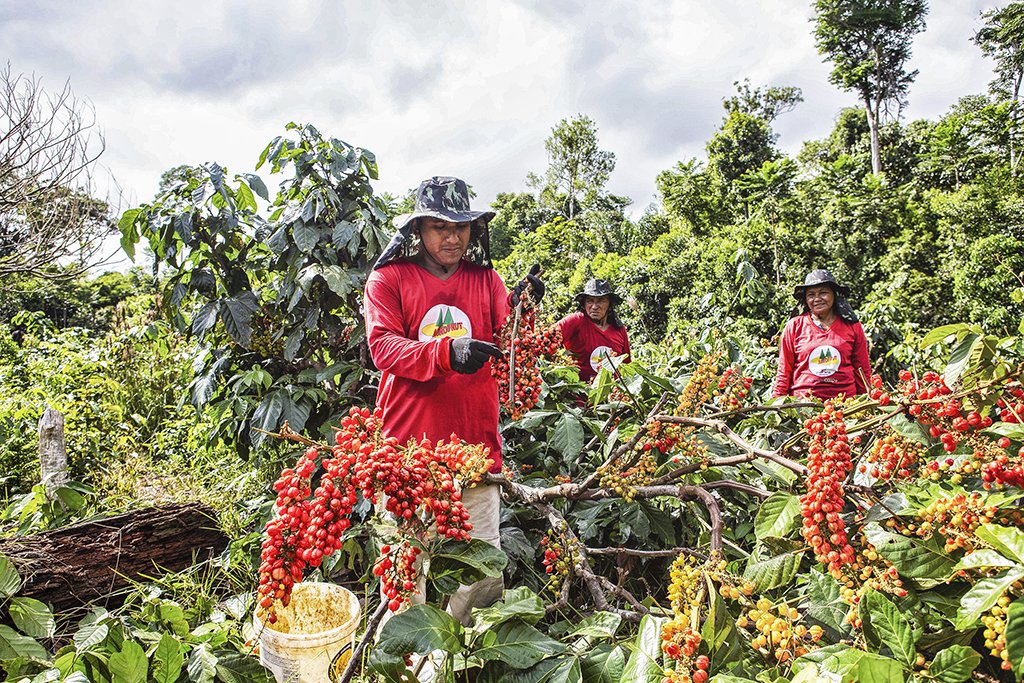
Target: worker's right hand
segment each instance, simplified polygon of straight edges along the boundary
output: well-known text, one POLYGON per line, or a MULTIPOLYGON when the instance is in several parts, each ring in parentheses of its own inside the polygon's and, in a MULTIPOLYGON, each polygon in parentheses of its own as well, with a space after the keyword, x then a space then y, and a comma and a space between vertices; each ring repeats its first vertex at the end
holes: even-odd
POLYGON ((489 358, 502 358, 503 354, 498 347, 494 344, 466 337, 454 339, 450 347, 450 365, 454 371, 464 374, 473 374, 482 368, 489 358))

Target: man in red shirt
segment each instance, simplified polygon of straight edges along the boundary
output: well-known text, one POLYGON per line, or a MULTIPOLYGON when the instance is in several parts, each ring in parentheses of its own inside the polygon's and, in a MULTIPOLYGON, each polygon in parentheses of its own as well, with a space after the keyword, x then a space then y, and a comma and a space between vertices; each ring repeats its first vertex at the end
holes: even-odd
MULTIPOLYGON (((365 316, 369 351, 381 375, 376 405, 382 410, 385 435, 407 440, 447 440, 453 433, 464 442, 488 446, 494 464, 491 471, 500 472, 502 457, 498 428, 499 410, 497 385, 487 362, 502 355, 495 343, 511 307, 528 283, 536 299, 543 295, 543 283, 532 273, 509 293, 490 263, 487 223, 495 213, 469 210, 469 191, 465 181, 448 177, 434 177, 420 184, 413 212, 393 219, 398 231, 375 264, 365 286, 365 316)), ((482 484, 463 491, 463 501, 470 514, 473 536, 499 547, 499 491, 496 485, 482 484)), ((468 624, 472 607, 485 606, 501 596, 502 580, 494 577, 459 589, 450 600, 449 609, 455 617, 468 624)))
POLYGON ((630 348, 627 331, 615 311, 615 307, 622 299, 612 291, 608 281, 600 279, 591 279, 586 284, 583 291, 575 297, 580 310, 564 318, 557 323, 562 332, 564 345, 576 358, 582 380, 590 381, 603 366, 613 371, 620 363, 630 363, 630 348))

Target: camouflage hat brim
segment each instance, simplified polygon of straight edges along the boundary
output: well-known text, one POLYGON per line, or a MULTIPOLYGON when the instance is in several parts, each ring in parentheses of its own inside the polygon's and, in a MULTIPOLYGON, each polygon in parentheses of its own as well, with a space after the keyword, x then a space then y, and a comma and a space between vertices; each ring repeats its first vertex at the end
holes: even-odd
POLYGON ((486 223, 493 219, 496 213, 492 211, 478 211, 454 212, 439 210, 423 210, 399 215, 392 219, 393 225, 400 230, 417 218, 426 217, 430 217, 445 221, 457 223, 466 222, 474 222, 481 221, 486 223))

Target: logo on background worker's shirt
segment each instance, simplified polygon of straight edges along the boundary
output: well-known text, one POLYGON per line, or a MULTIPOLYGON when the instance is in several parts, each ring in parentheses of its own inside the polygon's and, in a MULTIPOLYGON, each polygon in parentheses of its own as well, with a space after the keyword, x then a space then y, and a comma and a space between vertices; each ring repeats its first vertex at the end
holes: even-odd
POLYGON ((590 356, 590 364, 594 372, 599 372, 603 367, 608 369, 609 371, 613 371, 617 368, 623 357, 615 354, 610 346, 599 346, 594 349, 590 356))
POLYGON ((444 337, 458 338, 464 336, 472 336, 472 327, 469 317, 462 311, 456 307, 443 304, 438 304, 429 309, 423 318, 418 328, 420 341, 427 341, 444 337))
POLYGON ((809 369, 815 375, 819 377, 827 377, 836 373, 841 365, 841 356, 839 352, 835 347, 828 345, 823 345, 816 348, 810 355, 808 362, 809 369))

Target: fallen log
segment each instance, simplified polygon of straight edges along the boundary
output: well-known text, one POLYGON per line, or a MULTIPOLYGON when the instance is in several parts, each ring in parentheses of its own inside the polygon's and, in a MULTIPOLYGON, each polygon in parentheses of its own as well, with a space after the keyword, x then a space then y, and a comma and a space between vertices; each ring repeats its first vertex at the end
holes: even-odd
POLYGON ((23 583, 18 595, 37 599, 50 604, 56 614, 88 604, 115 606, 123 602, 123 589, 133 580, 182 570, 220 553, 227 545, 229 539, 217 526, 214 510, 201 504, 153 507, 31 535, 0 539, 0 554, 7 556, 17 567, 23 583))

